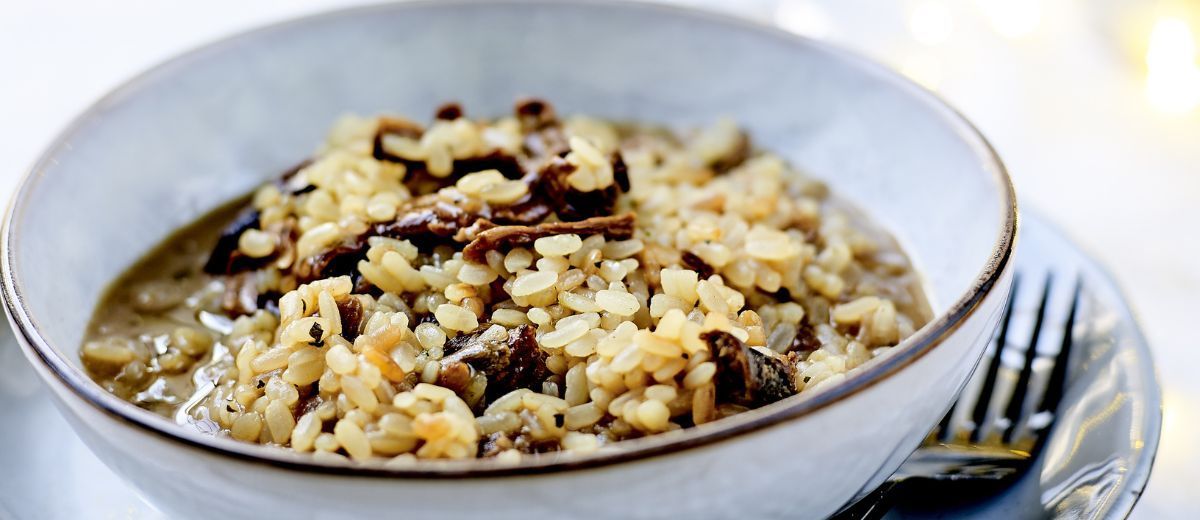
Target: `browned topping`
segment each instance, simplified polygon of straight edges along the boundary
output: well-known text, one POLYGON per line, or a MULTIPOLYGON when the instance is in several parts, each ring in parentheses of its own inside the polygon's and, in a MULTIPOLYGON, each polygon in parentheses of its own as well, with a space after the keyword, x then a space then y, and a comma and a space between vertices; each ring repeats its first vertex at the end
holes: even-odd
POLYGON ((782 359, 747 346, 731 334, 721 331, 710 331, 702 334, 701 338, 708 343, 714 355, 717 367, 715 378, 717 402, 753 407, 762 406, 796 394, 795 379, 795 368, 782 359))
POLYGON ((486 252, 490 250, 506 250, 511 248, 532 244, 536 239, 552 235, 573 233, 583 236, 602 234, 612 240, 624 240, 633 236, 635 216, 632 212, 616 216, 594 217, 575 222, 564 222, 544 223, 533 226, 499 226, 481 231, 463 250, 464 258, 479 263, 485 262, 486 252))
POLYGON ((357 338, 360 333, 364 311, 363 305, 358 298, 352 296, 336 303, 338 308, 341 321, 342 331, 341 335, 347 340, 352 342, 357 338))
POLYGON ((684 266, 698 273, 700 279, 707 279, 715 273, 714 269, 698 256, 691 252, 686 250, 681 253, 681 261, 684 266))
POLYGON ((463 117, 464 113, 461 105, 456 102, 447 102, 438 107, 435 112, 435 118, 441 120, 455 120, 463 117))

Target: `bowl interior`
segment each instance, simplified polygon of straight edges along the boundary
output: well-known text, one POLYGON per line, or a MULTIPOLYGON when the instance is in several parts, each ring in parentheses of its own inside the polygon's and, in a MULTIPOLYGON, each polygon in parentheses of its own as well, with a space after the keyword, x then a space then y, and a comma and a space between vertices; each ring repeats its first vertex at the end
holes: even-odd
POLYGON ((389 112, 424 116, 443 100, 460 100, 470 115, 504 115, 518 95, 539 95, 553 102, 563 114, 576 112, 689 126, 729 115, 748 128, 758 145, 779 153, 831 185, 898 237, 926 278, 934 311, 940 314, 974 288, 1007 223, 1007 185, 984 142, 933 97, 869 62, 820 44, 707 15, 654 6, 506 2, 471 5, 445 2, 362 8, 286 23, 217 43, 156 68, 101 101, 53 145, 20 190, 9 225, 11 277, 27 315, 48 344, 73 363, 92 308, 110 280, 176 228, 305 158, 339 114, 389 112))

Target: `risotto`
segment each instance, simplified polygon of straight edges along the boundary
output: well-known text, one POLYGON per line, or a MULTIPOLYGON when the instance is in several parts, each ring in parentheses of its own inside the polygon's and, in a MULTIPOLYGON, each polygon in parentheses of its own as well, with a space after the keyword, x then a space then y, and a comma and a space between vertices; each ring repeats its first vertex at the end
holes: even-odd
POLYGON ((334 458, 410 460, 489 457, 508 461, 555 451, 590 452, 629 439, 694 427, 799 394, 819 391, 882 355, 929 319, 929 310, 910 263, 889 236, 776 155, 753 147, 748 135, 728 120, 688 133, 579 116, 560 118, 544 100, 519 100, 511 117, 469 120, 455 103, 440 107, 430 125, 392 116, 342 118, 313 156, 234 204, 177 233, 116 281, 96 310, 80 356, 95 381, 122 398, 207 433, 334 458))

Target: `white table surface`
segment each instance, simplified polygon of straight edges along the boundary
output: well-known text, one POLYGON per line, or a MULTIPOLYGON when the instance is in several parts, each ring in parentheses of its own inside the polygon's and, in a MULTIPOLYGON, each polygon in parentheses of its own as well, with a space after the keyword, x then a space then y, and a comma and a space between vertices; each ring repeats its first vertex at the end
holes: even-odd
MULTIPOLYGON (((964 112, 992 141, 1009 167, 1022 204, 1036 206, 1107 264, 1123 285, 1153 347, 1165 395, 1165 416, 1160 450, 1148 490, 1132 516, 1137 519, 1196 518, 1200 509, 1194 494, 1200 481, 1200 378, 1195 374, 1200 354, 1193 332, 1200 293, 1200 165, 1200 109, 1168 115, 1147 101, 1141 56, 1116 20, 1127 19, 1125 1, 1041 0, 751 0, 723 3, 718 0, 694 1, 849 45, 920 78, 964 112)), ((148 66, 207 41, 263 23, 353 3, 330 0, 208 0, 200 2, 49 0, 4 0, 0 2, 0 198, 5 198, 40 150, 69 119, 110 88, 148 66)), ((140 518, 142 511, 130 509, 120 517, 140 518)))

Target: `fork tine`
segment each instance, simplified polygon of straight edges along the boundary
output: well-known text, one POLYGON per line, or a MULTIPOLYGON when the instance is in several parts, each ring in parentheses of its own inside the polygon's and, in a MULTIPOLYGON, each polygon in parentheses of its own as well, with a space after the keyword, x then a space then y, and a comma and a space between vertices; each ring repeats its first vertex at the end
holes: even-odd
POLYGON ((988 404, 991 400, 993 391, 1001 364, 1001 355, 1004 350, 1020 283, 1020 273, 1016 273, 1014 278, 996 341, 996 345, 984 379, 980 387, 980 392, 977 397, 972 415, 974 426, 969 438, 969 442, 978 442, 985 428, 985 418, 987 414, 988 404))
POLYGON ((1044 325, 1054 275, 1050 273, 1046 277, 1032 332, 1024 353, 1024 361, 1016 383, 1006 409, 1005 414, 1008 424, 1002 436, 1002 442, 1007 444, 1012 442, 1014 434, 1018 430, 1021 423, 1025 401, 1028 394, 1034 361, 1037 357, 1037 345, 1044 325))
POLYGON ((1081 296, 1082 281, 1081 277, 1077 277, 1075 283, 1069 311, 1064 326, 1063 336, 1059 352, 1055 355, 1054 366, 1047 381, 1045 391, 1040 405, 1037 409, 1038 412, 1055 412, 1064 394, 1066 383, 1066 375, 1070 365, 1070 360, 1073 343, 1073 332, 1081 296))
POLYGON ((939 423, 935 431, 936 439, 944 441, 950 437, 950 429, 951 423, 955 410, 961 401, 961 397, 953 402, 950 408, 939 423))

